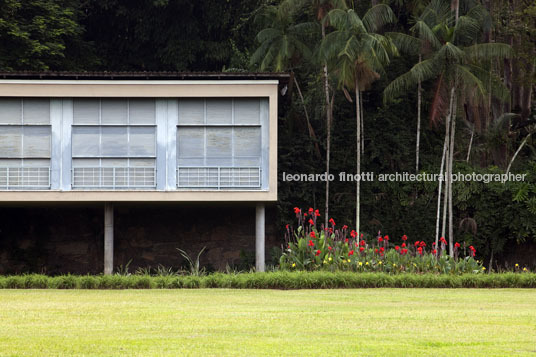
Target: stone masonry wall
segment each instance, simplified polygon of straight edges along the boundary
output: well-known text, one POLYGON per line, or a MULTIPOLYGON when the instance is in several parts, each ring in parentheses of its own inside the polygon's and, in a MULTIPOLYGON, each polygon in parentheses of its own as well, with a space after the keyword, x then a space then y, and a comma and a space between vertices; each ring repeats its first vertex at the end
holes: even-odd
MULTIPOLYGON (((155 267, 159 265, 176 268, 186 265, 176 248, 181 248, 194 257, 206 245, 206 250, 201 257, 201 264, 211 270, 224 270, 227 264, 244 269, 254 261, 255 241, 255 206, 222 205, 214 206, 186 205, 116 204, 114 215, 114 267, 124 266, 130 261, 130 272, 139 267, 155 267)), ((67 273, 82 274, 103 272, 104 205, 94 204, 90 206, 36 207, 0 207, 0 274, 34 272, 52 274, 67 273)), ((275 209, 268 206, 266 212, 266 246, 267 260, 270 259, 270 247, 279 245, 273 225, 275 218, 275 209)))

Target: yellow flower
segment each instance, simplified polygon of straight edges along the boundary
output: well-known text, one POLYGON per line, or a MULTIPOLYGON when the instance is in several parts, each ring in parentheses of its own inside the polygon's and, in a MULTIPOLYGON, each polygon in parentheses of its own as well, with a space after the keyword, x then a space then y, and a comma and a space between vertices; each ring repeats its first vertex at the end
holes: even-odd
POLYGON ((516 263, 515 266, 517 269, 519 266, 519 264, 516 263))
POLYGON ((379 261, 378 264, 381 265, 382 263, 382 261, 379 261))
MULTIPOLYGON (((364 264, 361 262, 359 262, 359 266, 362 266, 364 264)), ((368 264, 368 263, 367 262, 367 264, 368 264)))
POLYGON ((293 268, 297 266, 296 265, 294 262, 292 265, 293 268))
POLYGON ((396 265, 397 264, 393 263, 393 267, 396 267, 396 265))
POLYGON ((482 267, 483 272, 485 270, 487 269, 484 267, 482 267))
POLYGON ((327 264, 327 261, 325 260, 324 259, 323 264, 327 264))
POLYGON ((347 260, 349 264, 351 261, 350 259, 347 260))
POLYGON ((369 265, 369 264, 368 260, 365 265, 369 265))
POLYGON ((342 261, 346 264, 348 262, 345 260, 342 261))
POLYGON ((526 266, 525 268, 524 266, 523 271, 525 271, 526 273, 527 269, 526 266))
POLYGON ((328 257, 330 258, 327 260, 332 261, 332 257, 328 257))
POLYGON ((413 265, 415 268, 417 266, 414 262, 413 265))

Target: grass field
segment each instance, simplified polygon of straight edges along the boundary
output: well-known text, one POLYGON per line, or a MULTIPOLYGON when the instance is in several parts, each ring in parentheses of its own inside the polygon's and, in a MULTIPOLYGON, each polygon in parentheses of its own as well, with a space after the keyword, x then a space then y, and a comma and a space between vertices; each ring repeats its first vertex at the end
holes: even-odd
POLYGON ((325 356, 332 355, 399 356, 410 355, 442 356, 446 355, 495 356, 518 355, 536 356, 536 290, 422 289, 306 290, 283 291, 276 290, 200 290, 49 290, 0 290, 0 356, 114 355, 227 356, 325 356))

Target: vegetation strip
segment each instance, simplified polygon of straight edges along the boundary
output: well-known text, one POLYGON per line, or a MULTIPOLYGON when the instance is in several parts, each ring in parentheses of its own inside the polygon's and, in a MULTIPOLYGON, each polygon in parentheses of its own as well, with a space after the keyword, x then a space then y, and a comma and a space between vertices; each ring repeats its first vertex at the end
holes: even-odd
POLYGON ((266 273, 240 273, 234 274, 216 273, 204 276, 178 275, 161 276, 139 275, 79 276, 73 275, 51 276, 32 274, 17 276, 0 276, 0 289, 161 289, 220 288, 243 289, 322 289, 345 288, 536 288, 536 273, 466 274, 461 275, 415 274, 405 274, 391 275, 384 273, 322 272, 270 272, 266 273))

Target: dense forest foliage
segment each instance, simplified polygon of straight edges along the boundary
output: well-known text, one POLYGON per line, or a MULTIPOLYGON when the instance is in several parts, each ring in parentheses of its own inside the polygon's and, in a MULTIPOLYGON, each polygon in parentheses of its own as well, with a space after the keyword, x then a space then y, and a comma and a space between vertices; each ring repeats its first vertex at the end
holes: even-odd
POLYGON ((279 173, 334 173, 334 182, 283 182, 280 174, 278 224, 291 223, 293 206, 320 208, 326 221, 328 216, 357 228, 367 236, 375 236, 379 230, 396 238, 404 235, 431 242, 440 236, 474 245, 490 265, 518 243, 536 239, 536 159, 533 133, 535 128, 536 6, 533 0, 388 0, 384 1, 330 0, 213 0, 199 1, 177 0, 0 0, 0 71, 266 71, 289 72, 290 78, 279 121, 279 173), (438 193, 438 182, 340 182, 338 173, 438 172, 527 173, 526 182, 445 182, 438 193))

